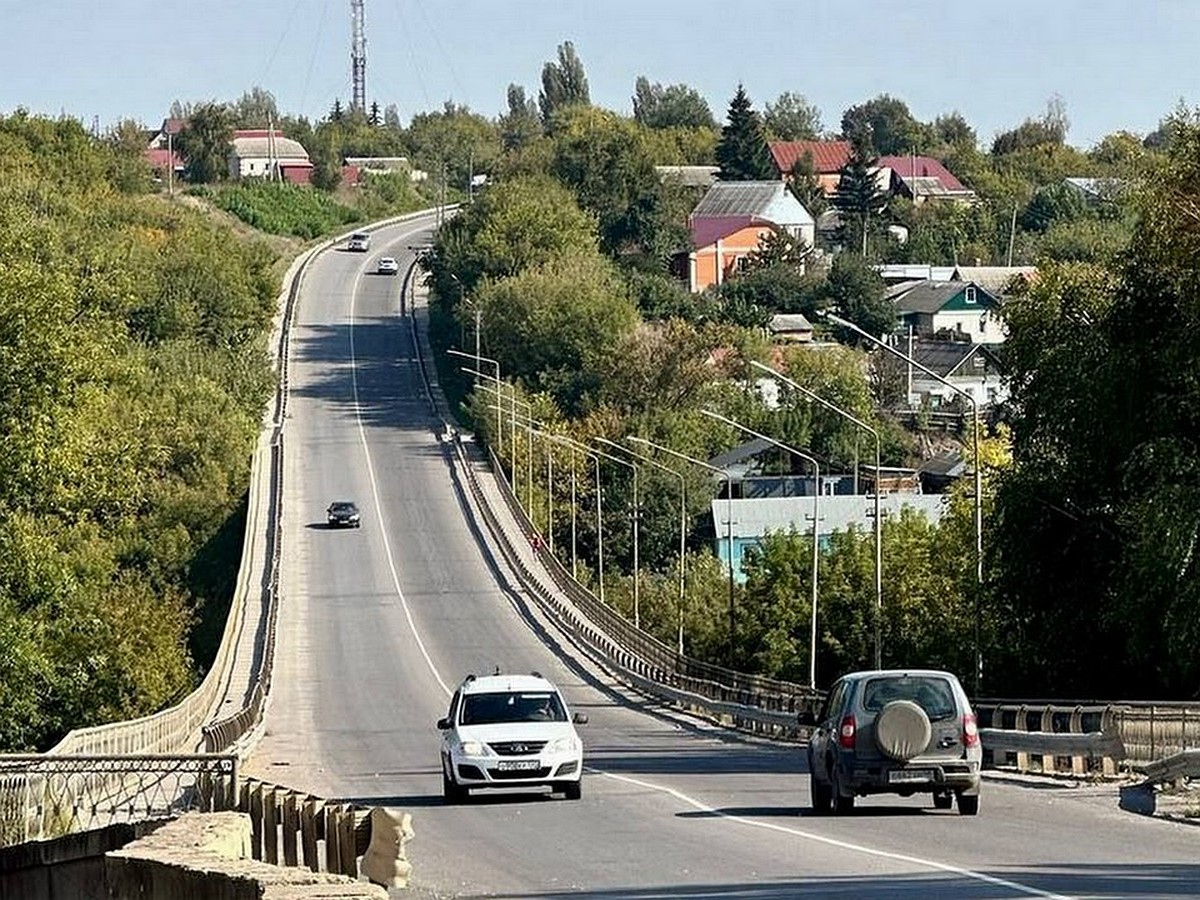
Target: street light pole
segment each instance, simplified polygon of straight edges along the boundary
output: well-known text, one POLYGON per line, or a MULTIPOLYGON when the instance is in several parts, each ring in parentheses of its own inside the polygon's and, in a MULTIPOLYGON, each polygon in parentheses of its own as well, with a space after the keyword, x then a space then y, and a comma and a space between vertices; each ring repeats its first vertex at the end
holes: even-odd
POLYGON ((975 659, 974 690, 977 697, 981 692, 983 663, 980 631, 980 606, 983 583, 982 502, 982 465, 979 453, 980 421, 978 402, 972 394, 922 364, 913 358, 872 335, 857 325, 832 313, 826 312, 822 315, 834 323, 851 330, 893 355, 936 380, 964 398, 971 406, 973 414, 973 453, 975 458, 974 487, 974 507, 976 550, 976 574, 977 588, 974 600, 974 629, 975 659))
POLYGON ((675 476, 680 479, 680 521, 679 544, 679 589, 677 611, 677 640, 678 652, 682 655, 684 651, 683 613, 686 589, 685 584, 686 522, 686 479, 682 474, 646 456, 605 438, 597 437, 598 441, 630 455, 645 463, 675 476))
MULTIPOLYGON (((878 430, 835 404, 762 363, 751 361, 751 365, 770 375, 843 417, 872 435, 875 445, 874 536, 875 559, 874 564, 875 597, 874 636, 874 668, 882 669, 881 650, 882 595, 882 554, 880 497, 881 489, 881 442, 878 430)), ((856 461, 855 481, 857 485, 857 465, 856 461)))
MULTIPOLYGON (((477 343, 476 352, 473 356, 463 351, 451 348, 446 350, 447 354, 457 357, 475 360, 475 370, 461 369, 465 372, 472 373, 476 376, 476 383, 478 386, 478 377, 484 374, 479 371, 481 361, 495 366, 495 373, 494 380, 498 390, 501 383, 501 369, 499 361, 491 358, 479 356, 479 345, 477 343)), ((503 430, 501 424, 501 415, 498 409, 496 414, 497 448, 499 455, 503 457, 503 430)))
POLYGON ((709 463, 665 446, 640 437, 630 436, 625 440, 644 445, 720 475, 726 482, 726 529, 729 599, 729 640, 727 664, 732 668, 734 664, 736 629, 734 560, 732 497, 731 477, 729 471, 713 466, 709 463))
POLYGON ((817 612, 818 600, 819 524, 820 500, 821 488, 819 463, 815 458, 792 447, 711 410, 701 409, 701 413, 778 447, 795 456, 805 460, 813 466, 814 476, 811 595, 810 660, 810 687, 816 689, 817 612))
POLYGON ((629 467, 633 474, 633 501, 632 524, 633 558, 633 607, 635 627, 640 628, 640 597, 639 584, 640 578, 639 555, 639 527, 638 520, 640 516, 638 492, 638 470, 636 465, 630 462, 594 448, 589 448, 595 453, 604 458, 621 465, 629 467))

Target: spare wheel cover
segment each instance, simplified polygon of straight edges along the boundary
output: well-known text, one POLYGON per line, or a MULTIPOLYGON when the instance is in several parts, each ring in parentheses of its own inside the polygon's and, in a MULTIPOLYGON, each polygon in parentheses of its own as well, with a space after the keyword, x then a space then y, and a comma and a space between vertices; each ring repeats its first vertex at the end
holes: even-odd
POLYGON ((909 700, 895 700, 886 704, 877 718, 875 728, 876 743, 883 753, 896 760, 907 761, 917 756, 925 750, 931 740, 931 726, 927 715, 919 705, 909 700))

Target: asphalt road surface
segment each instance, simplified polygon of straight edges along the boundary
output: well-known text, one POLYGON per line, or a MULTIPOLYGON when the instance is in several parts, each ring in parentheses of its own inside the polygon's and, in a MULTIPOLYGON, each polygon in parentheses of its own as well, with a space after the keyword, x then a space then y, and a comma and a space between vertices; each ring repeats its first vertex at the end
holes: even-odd
POLYGON ((409 897, 717 899, 815 898, 1200 897, 1200 829, 1119 812, 1113 787, 1042 787, 987 781, 978 818, 936 810, 922 798, 861 798, 853 816, 812 818, 802 750, 738 736, 670 712, 615 684, 591 664, 573 661, 573 648, 526 601, 482 535, 450 465, 424 394, 407 320, 399 315, 399 291, 415 245, 429 239, 430 219, 379 231, 366 255, 331 249, 318 258, 305 279, 293 331, 290 414, 286 425, 283 566, 276 672, 264 736, 247 768, 250 774, 323 796, 410 810, 417 835, 407 847, 415 870, 409 897), (583 800, 572 803, 540 794, 486 794, 463 806, 442 806, 435 721, 446 712, 449 694, 466 673, 489 673, 496 667, 515 672, 540 671, 558 683, 575 709, 588 713, 583 800), (355 499, 362 511, 362 529, 329 530, 323 510, 334 499, 355 499), (373 274, 382 254, 400 259, 401 277, 373 274))

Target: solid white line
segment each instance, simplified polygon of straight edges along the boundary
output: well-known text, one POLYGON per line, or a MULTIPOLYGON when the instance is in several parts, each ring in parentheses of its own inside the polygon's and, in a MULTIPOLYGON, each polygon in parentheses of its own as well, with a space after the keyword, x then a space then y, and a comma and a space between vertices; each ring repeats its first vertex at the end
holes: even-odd
MULTIPOLYGON (((899 853, 877 849, 794 828, 726 813, 672 788, 590 767, 586 770, 611 779, 671 796, 698 811, 742 825, 781 833, 854 852, 931 869, 1001 887, 1026 895, 1058 900, 1074 900, 1070 896, 1049 892, 1008 880, 948 864, 899 853)), ((383 520, 377 482, 363 424, 359 402, 354 336, 355 301, 365 269, 360 269, 354 281, 350 307, 349 339, 355 416, 372 490, 376 516, 394 588, 417 645, 431 673, 446 694, 451 695, 452 691, 436 668, 416 626, 399 582, 398 574, 383 520)))
POLYGON ((885 859, 907 863, 971 879, 1012 890, 1021 894, 1058 900, 1075 900, 1069 896, 1046 891, 1030 886, 953 865, 900 853, 873 848, 800 829, 726 813, 674 789, 626 776, 586 767, 591 771, 611 779, 669 795, 698 811, 747 826, 786 834, 850 851, 885 859))
MULTIPOLYGON (((414 622, 411 611, 400 585, 397 568, 383 518, 377 481, 362 419, 357 376, 357 364, 354 339, 355 305, 360 283, 367 269, 361 266, 353 282, 350 304, 349 344, 355 417, 361 444, 366 461, 366 469, 370 482, 378 530, 383 542, 393 587, 420 652, 434 678, 448 697, 453 691, 446 683, 436 668, 414 622)), ((398 235, 394 240, 399 240, 422 229, 418 228, 398 235)))

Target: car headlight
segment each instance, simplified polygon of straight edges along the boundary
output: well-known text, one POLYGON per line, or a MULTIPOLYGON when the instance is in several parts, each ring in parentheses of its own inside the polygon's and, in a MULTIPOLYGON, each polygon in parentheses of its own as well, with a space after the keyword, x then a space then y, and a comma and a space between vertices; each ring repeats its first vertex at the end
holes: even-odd
POLYGON ((557 739, 549 743, 546 749, 549 752, 573 752, 579 749, 579 743, 577 738, 573 736, 568 736, 557 739))
POLYGON ((486 746, 483 742, 477 741, 463 741, 460 746, 461 752, 467 756, 481 756, 486 755, 486 746))

